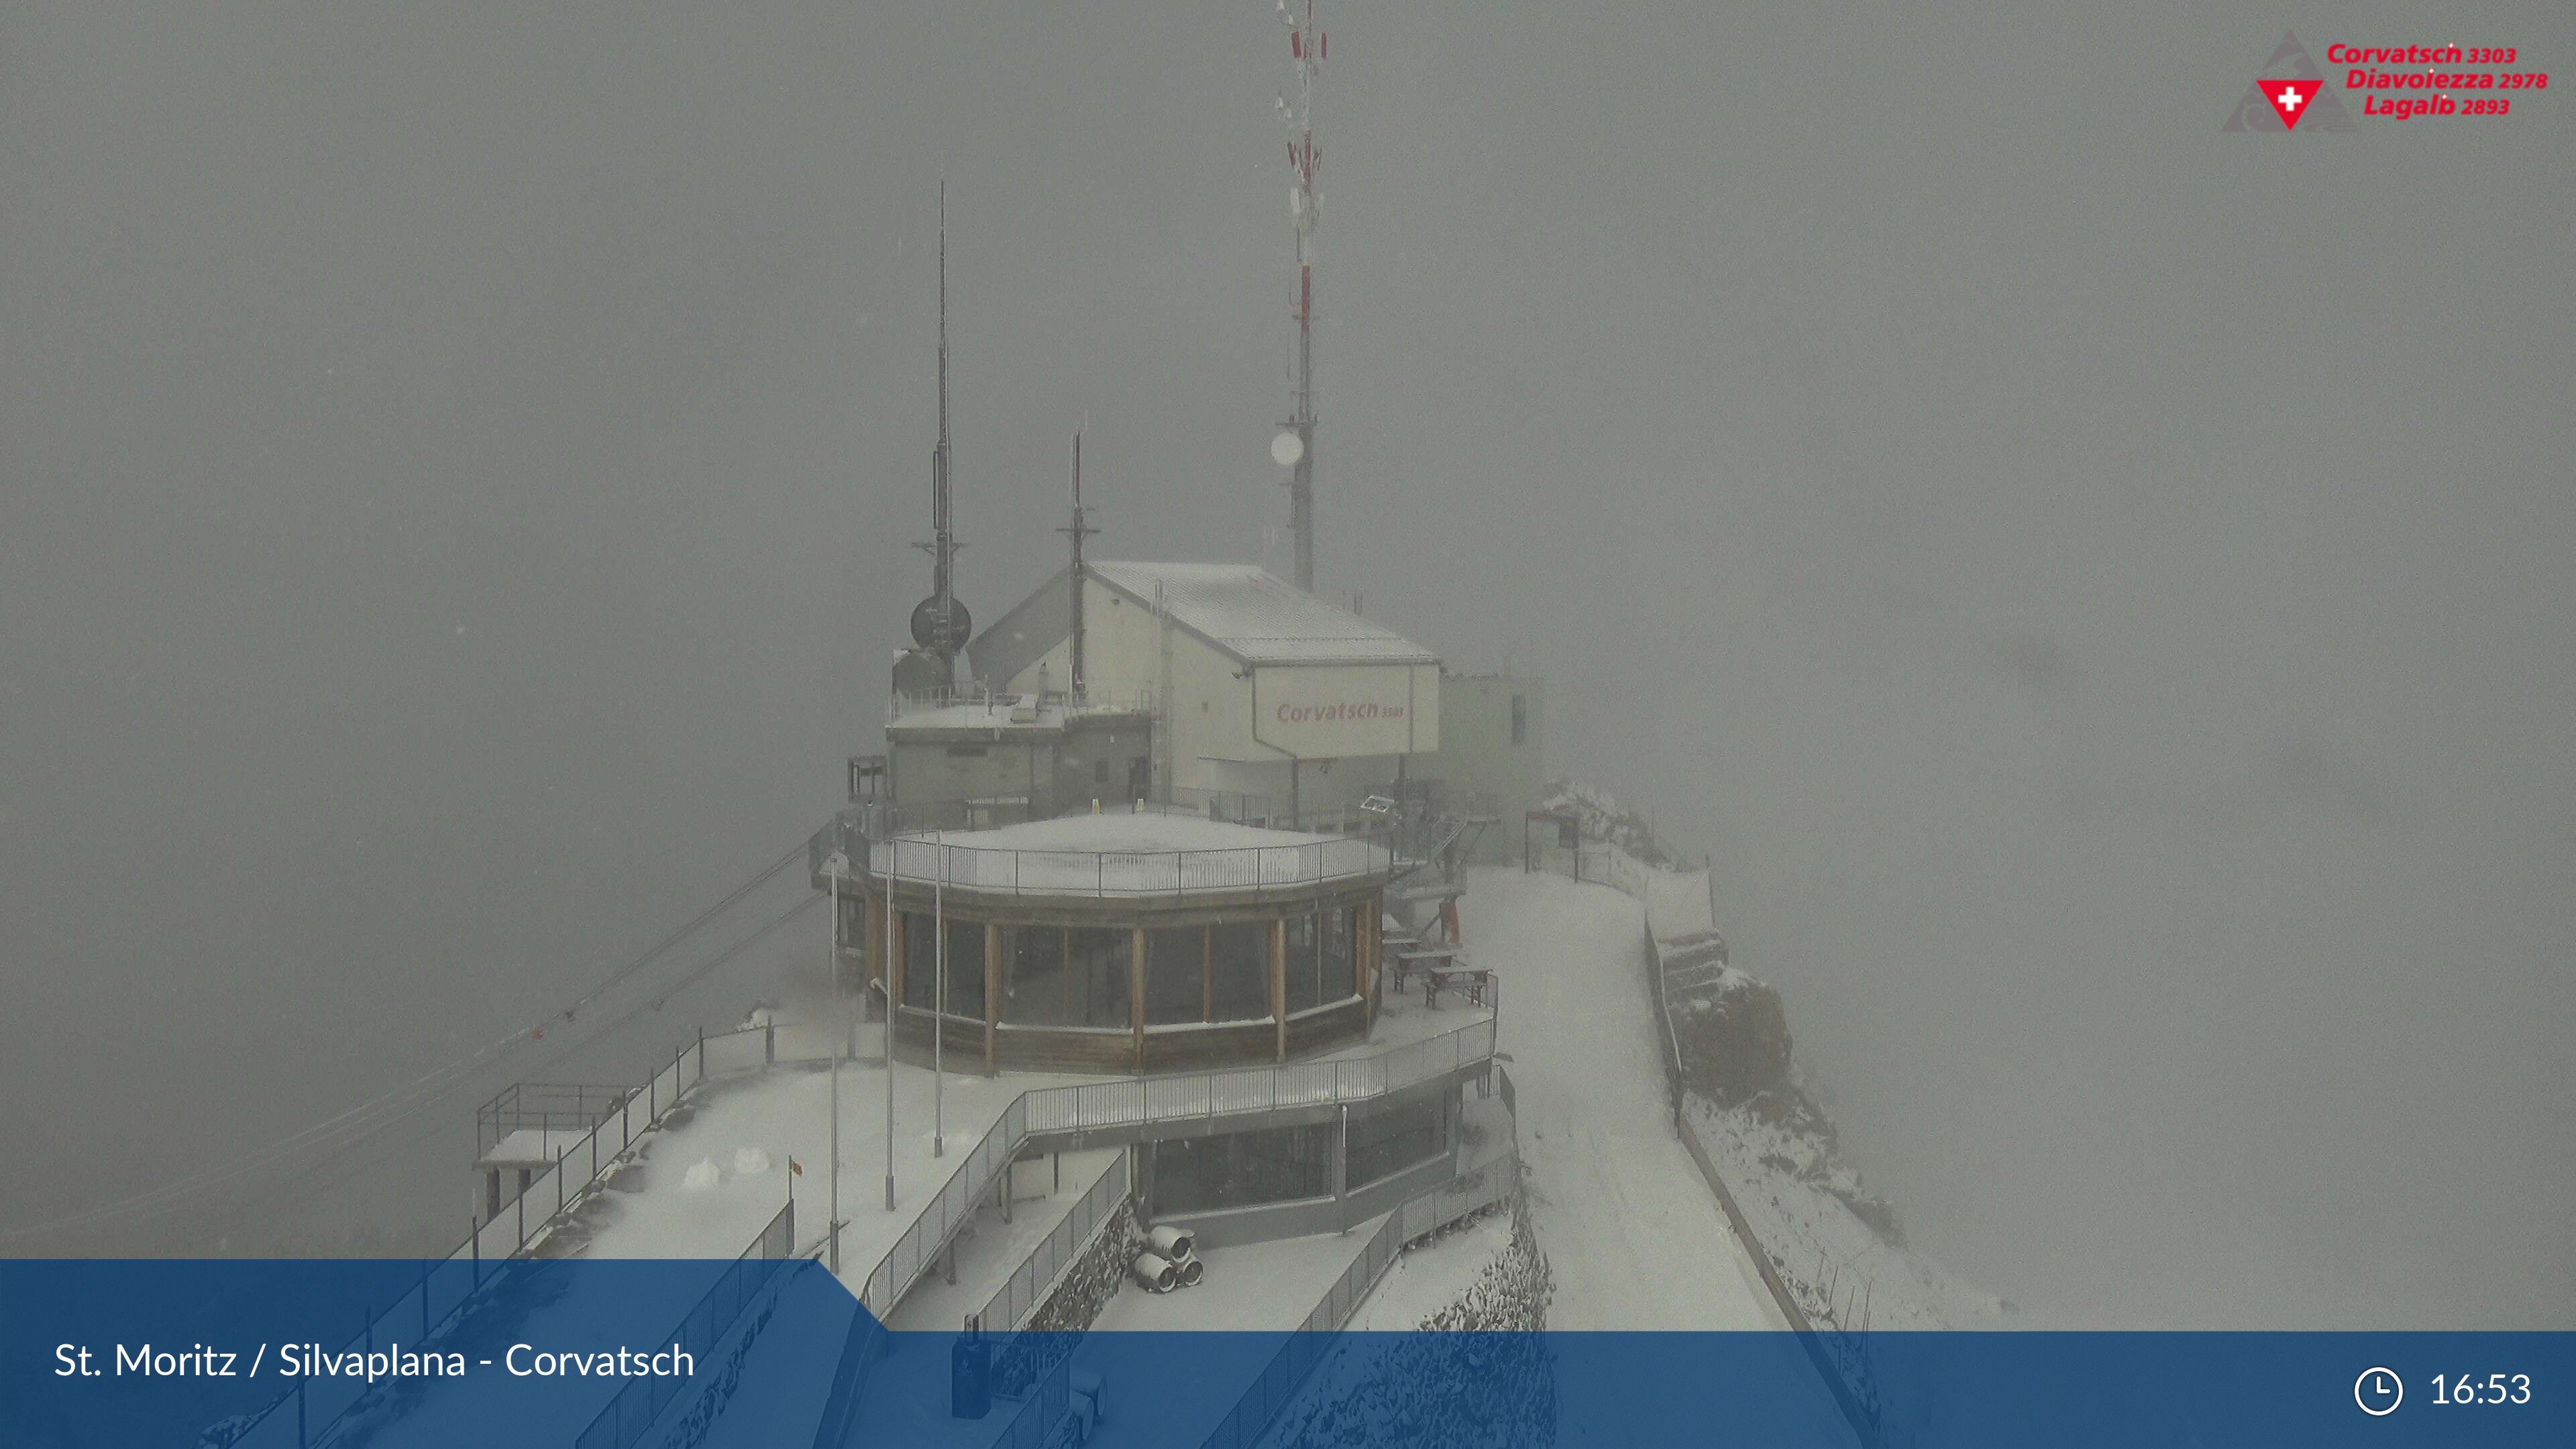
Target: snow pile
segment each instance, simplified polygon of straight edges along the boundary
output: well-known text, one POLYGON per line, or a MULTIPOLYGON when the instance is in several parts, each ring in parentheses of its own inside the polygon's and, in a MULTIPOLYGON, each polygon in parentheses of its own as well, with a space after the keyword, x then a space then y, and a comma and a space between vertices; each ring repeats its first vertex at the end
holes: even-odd
POLYGON ((755 1146, 737 1148, 734 1158, 734 1170, 738 1176, 762 1174, 771 1169, 772 1161, 765 1151, 755 1146))
POLYGON ((1554 813, 1574 815, 1583 840, 1614 845, 1642 864, 1669 868, 1684 863, 1655 837, 1647 819, 1623 807, 1613 795, 1577 781, 1558 780, 1546 785, 1540 808, 1554 813))
POLYGON ((711 1158, 702 1158, 687 1170, 682 1180, 682 1187, 692 1190, 712 1189, 721 1182, 721 1171, 711 1158))

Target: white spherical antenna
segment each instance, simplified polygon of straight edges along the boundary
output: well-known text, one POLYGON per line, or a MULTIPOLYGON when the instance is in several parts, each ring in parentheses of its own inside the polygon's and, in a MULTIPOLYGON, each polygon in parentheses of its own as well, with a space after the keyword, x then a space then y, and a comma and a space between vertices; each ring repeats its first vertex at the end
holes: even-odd
POLYGON ((1305 449, 1302 438, 1295 431, 1283 431, 1275 436, 1270 446, 1270 453, 1275 462, 1281 467, 1292 467, 1302 458, 1305 449))

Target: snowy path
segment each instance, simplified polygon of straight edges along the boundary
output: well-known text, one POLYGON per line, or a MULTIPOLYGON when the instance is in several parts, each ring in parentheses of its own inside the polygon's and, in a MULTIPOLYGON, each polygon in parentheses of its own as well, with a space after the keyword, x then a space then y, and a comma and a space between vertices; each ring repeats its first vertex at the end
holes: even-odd
POLYGON ((1464 910, 1468 951, 1503 980, 1502 1044, 1518 1091, 1520 1151, 1530 1168, 1535 1220, 1558 1283, 1551 1329, 1776 1329, 1785 1327, 1670 1124, 1652 1009, 1640 964, 1641 906, 1610 888, 1496 869, 1478 873, 1464 910))
MULTIPOLYGON (((1503 980, 1501 1041, 1517 1091, 1519 1149, 1528 1168, 1534 1222, 1557 1284, 1547 1321, 1551 1330, 1785 1330, 1786 1324, 1671 1125, 1640 952, 1643 928, 1640 904, 1608 887, 1496 868, 1476 872, 1462 911, 1467 950, 1503 980)), ((1762 1418, 1802 1445, 1847 1443, 1851 1434, 1793 1342, 1779 1336, 1781 1401, 1763 1406, 1762 1418)), ((1560 1436, 1566 1442, 1583 1440, 1585 1426, 1633 1423, 1619 1412, 1622 1388, 1597 1381, 1559 1382, 1560 1436)))

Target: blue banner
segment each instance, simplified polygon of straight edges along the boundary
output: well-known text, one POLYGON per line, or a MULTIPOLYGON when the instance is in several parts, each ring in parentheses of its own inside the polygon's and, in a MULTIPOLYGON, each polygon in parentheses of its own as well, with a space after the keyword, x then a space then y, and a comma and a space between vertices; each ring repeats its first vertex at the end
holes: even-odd
POLYGON ((0 1442, 39 1449, 487 1446, 570 1449, 1050 1445, 1085 1439, 1110 1447, 1450 1445, 1482 1449, 1564 1442, 1931 1446, 2576 1445, 2576 1333, 1881 1333, 1803 1342, 1787 1334, 1570 1333, 1500 1334, 1091 1333, 964 1336, 883 1331, 810 1260, 728 1261, 573 1261, 545 1263, 0 1261, 0 1442))

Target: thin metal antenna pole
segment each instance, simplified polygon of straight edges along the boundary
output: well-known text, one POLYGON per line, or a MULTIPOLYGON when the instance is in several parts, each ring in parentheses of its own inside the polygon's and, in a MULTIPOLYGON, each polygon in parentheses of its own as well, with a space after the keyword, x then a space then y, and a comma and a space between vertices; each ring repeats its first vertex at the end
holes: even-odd
POLYGON ((936 527, 938 587, 943 620, 951 615, 954 595, 953 489, 948 387, 949 357, 946 315, 944 177, 939 188, 938 227, 938 308, 937 379, 938 463, 937 475, 938 515, 936 527))
POLYGON ((1082 497, 1082 473, 1081 466, 1082 430, 1077 427, 1072 443, 1071 510, 1069 525, 1058 531, 1070 537, 1070 562, 1068 574, 1070 631, 1068 636, 1069 692, 1076 699, 1086 696, 1086 633, 1083 602, 1084 578, 1084 539, 1101 531, 1089 525, 1082 497))
POLYGON ((1316 25, 1313 0, 1305 0, 1303 21, 1290 11, 1287 0, 1277 0, 1279 14, 1290 27, 1297 97, 1293 111, 1283 97, 1279 107, 1296 134, 1289 144, 1293 175, 1292 206, 1298 272, 1294 306, 1298 335, 1293 369, 1292 414, 1285 425, 1297 439, 1294 458, 1281 458, 1290 464, 1291 518, 1297 587, 1311 592, 1315 585, 1315 499, 1317 411, 1315 397, 1313 242, 1320 215, 1320 153, 1314 142, 1311 120, 1313 81, 1328 50, 1328 37, 1316 25))

